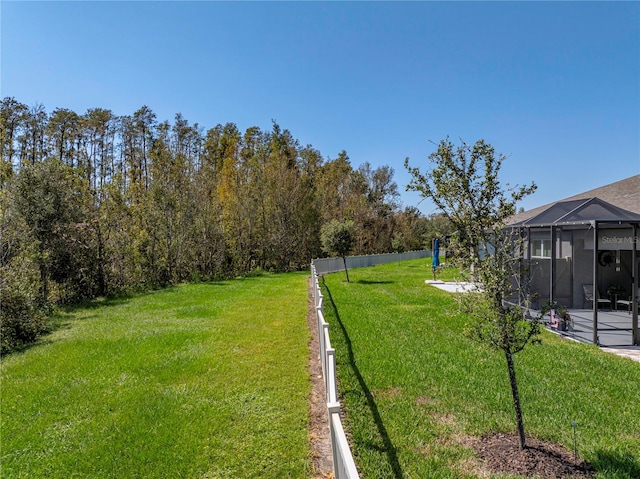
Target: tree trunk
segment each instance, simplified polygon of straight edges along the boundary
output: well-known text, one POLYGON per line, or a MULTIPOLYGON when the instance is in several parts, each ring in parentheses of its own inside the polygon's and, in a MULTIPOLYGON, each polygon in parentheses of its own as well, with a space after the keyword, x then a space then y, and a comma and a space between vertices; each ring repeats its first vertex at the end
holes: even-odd
MULTIPOLYGON (((42 259, 39 259, 40 263, 39 265, 40 273, 40 286, 39 290, 40 296, 40 305, 44 305, 47 304, 48 300, 49 289, 48 284, 48 277, 49 275, 47 266, 42 259)), ((42 250, 41 252, 41 258, 42 256, 42 250)))
POLYGON ((348 283, 350 282, 349 279, 347 266, 346 257, 343 257, 343 260, 345 269, 346 279, 348 283))
POLYGON ((509 352, 505 351, 509 374, 514 406, 516 417, 519 440, 521 450, 526 448, 526 444, 523 421, 518 389, 513 358, 513 355, 509 352))
POLYGON ((97 270, 98 292, 98 296, 104 296, 107 294, 106 287, 106 283, 104 267, 105 266, 104 251, 104 241, 102 235, 101 229, 101 225, 98 221, 96 230, 97 236, 97 270))

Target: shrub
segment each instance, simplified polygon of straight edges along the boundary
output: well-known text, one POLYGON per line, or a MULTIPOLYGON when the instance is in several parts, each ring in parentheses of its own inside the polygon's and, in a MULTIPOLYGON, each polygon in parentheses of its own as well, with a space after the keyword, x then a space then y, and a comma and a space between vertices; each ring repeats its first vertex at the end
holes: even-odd
POLYGON ((33 278, 35 272, 37 275, 37 267, 21 256, 14 259, 8 266, 0 267, 1 286, 0 291, 0 355, 19 349, 33 342, 42 334, 48 331, 48 325, 49 307, 39 299, 38 281, 33 278))
POLYGON ((3 287, 0 296, 0 301, 2 305, 0 309, 0 355, 14 351, 34 342, 39 336, 48 331, 48 316, 46 308, 41 307, 19 292, 12 288, 3 287))

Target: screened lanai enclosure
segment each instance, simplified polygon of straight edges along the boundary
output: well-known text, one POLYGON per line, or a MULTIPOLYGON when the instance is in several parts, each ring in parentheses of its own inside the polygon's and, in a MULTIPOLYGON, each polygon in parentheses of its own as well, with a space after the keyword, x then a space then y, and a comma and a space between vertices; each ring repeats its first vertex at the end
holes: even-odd
POLYGON ((617 207, 598 198, 593 197, 557 202, 527 218, 510 224, 514 233, 523 236, 525 246, 523 276, 520 281, 527 286, 528 298, 520 298, 521 303, 526 299, 532 309, 540 309, 542 305, 550 301, 568 308, 574 320, 574 328, 583 334, 580 339, 589 339, 596 344, 605 344, 604 338, 619 345, 640 345, 640 331, 638 327, 638 306, 640 266, 638 232, 640 225, 640 214, 617 207))

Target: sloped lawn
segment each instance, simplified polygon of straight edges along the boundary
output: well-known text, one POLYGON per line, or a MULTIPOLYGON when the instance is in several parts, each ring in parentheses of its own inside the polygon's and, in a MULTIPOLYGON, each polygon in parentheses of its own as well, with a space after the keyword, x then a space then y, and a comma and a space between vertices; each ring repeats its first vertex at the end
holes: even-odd
MULTIPOLYGON (((463 336, 466 318, 458 312, 455 296, 424 284, 424 280, 432 278, 430 265, 425 259, 354 270, 350 274, 351 283, 346 283, 344 274, 337 273, 324 277, 325 315, 330 324, 330 335, 337 355, 339 388, 344 408, 344 419, 358 469, 364 478, 433 477, 441 478, 518 477, 506 475, 482 475, 482 464, 470 445, 485 435, 515 432, 515 421, 504 356, 481 346, 463 336)), ((544 331, 542 344, 530 346, 515 357, 527 435, 545 441, 560 444, 570 451, 574 448, 572 421, 576 421, 576 443, 578 455, 592 465, 601 479, 640 477, 640 363, 606 353, 591 345, 572 343, 544 331)), ((452 272, 445 270, 438 279, 452 279, 452 272)))
POLYGON ((63 315, 61 328, 27 351, 4 358, 1 363, 1 477, 10 478, 303 478, 309 476, 308 401, 310 386, 308 373, 307 274, 268 275, 246 279, 176 287, 125 300, 98 302, 63 315))

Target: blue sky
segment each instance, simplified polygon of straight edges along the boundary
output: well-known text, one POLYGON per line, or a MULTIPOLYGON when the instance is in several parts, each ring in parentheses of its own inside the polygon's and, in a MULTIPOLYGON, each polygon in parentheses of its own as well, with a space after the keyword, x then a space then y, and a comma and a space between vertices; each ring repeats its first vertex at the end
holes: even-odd
MULTIPOLYGON (((1 96, 11 96, 30 106, 41 102, 49 113, 60 106, 83 114, 88 108, 103 107, 123 116, 147 104, 161 120, 173 121, 176 112, 206 129, 232 121, 243 131, 253 125, 269 130, 274 119, 303 144, 311 144, 327 158, 335 158, 346 149, 354 168, 365 162, 393 167, 404 206, 417 206, 421 197, 403 191, 410 178, 402 165, 405 158, 426 171, 433 144, 449 135, 454 142, 484 139, 509 158, 502 167, 502 181, 514 185, 535 182, 539 190, 520 204, 528 209, 640 173, 640 2, 219 2, 37 2, 1 0, 1 96)), ((427 214, 436 211, 427 200, 418 206, 427 214)))

